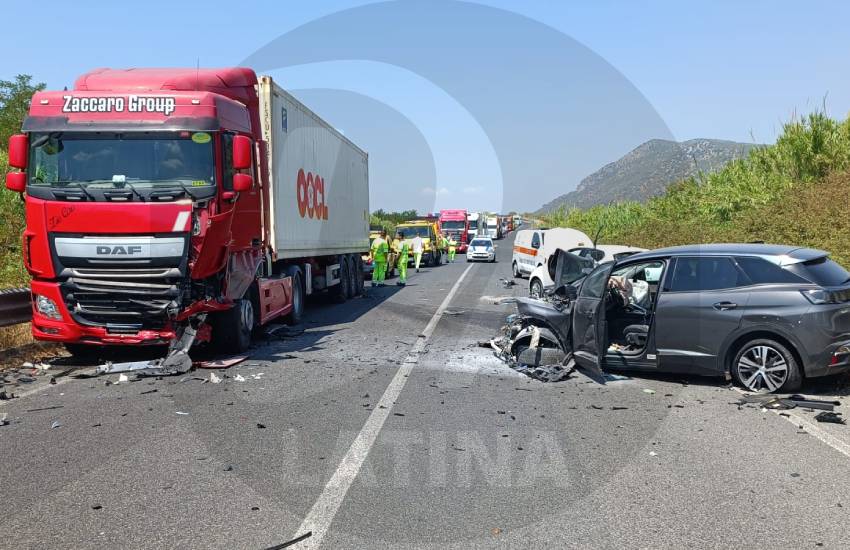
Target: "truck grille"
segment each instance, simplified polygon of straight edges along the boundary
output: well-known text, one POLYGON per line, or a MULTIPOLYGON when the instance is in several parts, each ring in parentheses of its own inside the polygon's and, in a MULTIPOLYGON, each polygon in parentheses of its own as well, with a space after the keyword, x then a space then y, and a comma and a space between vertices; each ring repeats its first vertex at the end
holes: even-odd
POLYGON ((180 270, 175 268, 156 269, 66 269, 62 274, 69 276, 61 285, 64 300, 70 312, 80 324, 104 326, 116 332, 163 328, 167 321, 169 307, 176 307, 180 292, 180 270))

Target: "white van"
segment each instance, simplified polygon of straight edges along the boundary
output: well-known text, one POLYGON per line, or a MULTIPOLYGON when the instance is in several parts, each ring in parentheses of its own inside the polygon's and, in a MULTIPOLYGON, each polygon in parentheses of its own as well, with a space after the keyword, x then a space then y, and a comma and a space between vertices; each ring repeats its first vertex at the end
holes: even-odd
POLYGON ((484 234, 494 240, 501 238, 499 230, 499 223, 497 217, 486 217, 486 231, 484 234))
POLYGON ((534 229, 519 230, 515 236, 513 248, 512 265, 513 276, 517 278, 528 275, 542 262, 538 261, 538 254, 543 244, 543 238, 544 230, 534 229))
POLYGON ((514 277, 517 278, 528 275, 537 267, 545 264, 550 253, 558 249, 569 250, 575 248, 593 246, 592 240, 584 233, 578 230, 570 228, 555 228, 544 230, 521 230, 517 232, 514 243, 512 267, 514 277))

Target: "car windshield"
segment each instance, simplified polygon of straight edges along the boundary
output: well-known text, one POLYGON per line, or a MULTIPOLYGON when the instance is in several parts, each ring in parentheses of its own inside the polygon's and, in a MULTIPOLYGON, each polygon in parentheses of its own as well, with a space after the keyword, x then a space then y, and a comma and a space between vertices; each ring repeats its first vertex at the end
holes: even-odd
POLYGON ((213 159, 213 144, 210 134, 199 132, 162 133, 142 132, 112 133, 97 132, 83 133, 55 133, 36 133, 31 136, 32 158, 30 173, 30 185, 52 187, 76 183, 93 189, 120 187, 127 183, 139 188, 162 186, 173 187, 176 182, 192 187, 212 186, 215 182, 215 165, 213 159))
POLYGON ((813 260, 789 265, 786 269, 794 274, 821 286, 839 286, 850 282, 850 274, 841 266, 827 257, 825 256, 813 260))
POLYGON ((409 239, 418 236, 424 238, 428 238, 429 234, 428 227, 426 226, 401 226, 397 228, 397 231, 401 233, 404 239, 409 239))
POLYGON ((444 221, 440 224, 442 225, 442 229, 447 230, 459 230, 465 227, 465 221, 444 221))
POLYGON ((475 239, 471 242, 471 246, 476 247, 485 247, 490 246, 492 245, 492 241, 483 239, 475 239))

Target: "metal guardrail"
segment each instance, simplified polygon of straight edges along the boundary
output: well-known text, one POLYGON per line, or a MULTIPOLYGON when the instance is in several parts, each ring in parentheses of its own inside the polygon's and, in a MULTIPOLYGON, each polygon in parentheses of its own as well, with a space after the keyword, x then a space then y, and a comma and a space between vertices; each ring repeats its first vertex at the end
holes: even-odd
POLYGON ((29 289, 9 289, 5 290, 0 290, 0 327, 10 326, 31 321, 32 315, 32 309, 29 289))

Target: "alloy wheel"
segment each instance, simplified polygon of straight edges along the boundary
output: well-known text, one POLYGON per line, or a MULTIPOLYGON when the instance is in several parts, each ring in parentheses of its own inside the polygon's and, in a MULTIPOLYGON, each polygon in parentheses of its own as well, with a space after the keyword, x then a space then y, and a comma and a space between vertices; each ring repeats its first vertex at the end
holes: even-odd
POLYGON ((759 392, 772 392, 783 386, 788 376, 788 364, 782 353, 777 349, 767 345, 755 345, 742 352, 736 367, 741 381, 748 390, 759 392))

